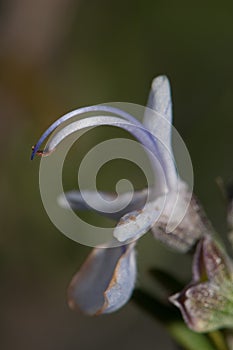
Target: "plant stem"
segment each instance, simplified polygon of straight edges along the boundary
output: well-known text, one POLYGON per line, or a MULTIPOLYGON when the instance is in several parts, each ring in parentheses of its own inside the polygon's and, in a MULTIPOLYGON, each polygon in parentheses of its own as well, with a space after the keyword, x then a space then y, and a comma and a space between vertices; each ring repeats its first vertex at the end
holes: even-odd
POLYGON ((208 333, 208 336, 212 342, 215 346, 217 350, 229 350, 229 348, 227 344, 226 340, 223 333, 220 331, 215 331, 208 333))

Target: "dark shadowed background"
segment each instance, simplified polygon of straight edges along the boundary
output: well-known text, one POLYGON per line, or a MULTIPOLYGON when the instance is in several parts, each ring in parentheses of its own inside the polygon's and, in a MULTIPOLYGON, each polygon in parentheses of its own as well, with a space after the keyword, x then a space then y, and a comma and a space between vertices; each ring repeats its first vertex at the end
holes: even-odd
MULTIPOLYGON (((79 106, 115 101, 145 104, 152 78, 160 74, 168 74, 172 85, 174 109, 174 124, 186 143, 192 159, 195 177, 195 190, 218 231, 224 233, 224 204, 215 182, 217 175, 229 180, 233 174, 232 154, 233 140, 233 3, 229 1, 197 1, 193 3, 185 1, 160 1, 54 0, 1 0, 0 13, 0 60, 1 64, 0 101, 1 126, 0 131, 1 161, 0 184, 1 201, 0 266, 0 349, 68 350, 121 349, 173 349, 173 343, 159 324, 141 311, 131 302, 117 313, 107 316, 91 318, 76 314, 69 310, 66 303, 66 288, 72 276, 90 250, 66 238, 51 223, 41 203, 38 181, 39 160, 30 161, 30 149, 46 127, 60 115, 79 106)), ((169 270, 185 279, 190 277, 190 263, 184 264, 184 257, 168 251, 160 244, 147 235, 140 242, 138 247, 139 285, 145 285, 156 292, 158 288, 148 280, 147 267, 154 266, 169 270)), ((73 176, 68 174, 68 189, 74 185, 73 176)))

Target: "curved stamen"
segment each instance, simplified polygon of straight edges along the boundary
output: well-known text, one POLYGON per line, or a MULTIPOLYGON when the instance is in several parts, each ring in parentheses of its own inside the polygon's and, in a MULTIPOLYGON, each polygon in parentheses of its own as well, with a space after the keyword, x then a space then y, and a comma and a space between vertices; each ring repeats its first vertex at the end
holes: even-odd
POLYGON ((163 166, 160 162, 160 159, 154 149, 154 144, 151 143, 151 139, 145 136, 145 130, 143 126, 138 126, 128 121, 123 120, 120 118, 109 116, 100 116, 96 117, 91 117, 78 120, 66 125, 60 130, 57 133, 53 134, 46 146, 46 154, 52 151, 68 136, 76 132, 87 128, 99 126, 114 126, 125 130, 132 134, 145 148, 145 150, 148 155, 155 174, 159 175, 157 178, 159 186, 166 187, 164 180, 167 178, 163 172, 163 166))
POLYGON ((40 154, 43 152, 38 151, 41 145, 54 130, 63 123, 68 120, 84 113, 93 112, 106 112, 116 114, 129 121, 136 125, 140 126, 144 132, 145 135, 150 139, 150 143, 152 143, 153 144, 154 152, 157 153, 157 145, 153 136, 150 132, 146 130, 142 123, 141 123, 135 118, 130 114, 118 108, 109 106, 98 105, 94 105, 94 106, 83 107, 75 110, 64 115, 58 119, 44 132, 35 146, 33 146, 31 157, 31 160, 33 160, 36 154, 42 155, 40 154))
POLYGON ((125 121, 120 118, 111 116, 92 116, 94 117, 85 118, 75 121, 65 126, 60 130, 50 139, 45 151, 46 154, 54 150, 58 145, 60 143, 68 136, 75 132, 89 127, 104 126, 104 125, 109 126, 114 126, 125 130, 132 134, 136 138, 149 150, 154 153, 154 147, 153 149, 154 144, 151 144, 150 139, 145 139, 145 130, 143 126, 138 126, 129 122, 130 121, 125 121))

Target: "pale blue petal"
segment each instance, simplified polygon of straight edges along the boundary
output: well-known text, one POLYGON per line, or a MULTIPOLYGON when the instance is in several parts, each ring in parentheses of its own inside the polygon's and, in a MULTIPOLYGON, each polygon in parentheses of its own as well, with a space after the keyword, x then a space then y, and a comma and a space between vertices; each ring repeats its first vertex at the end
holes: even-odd
POLYGON ((136 263, 135 250, 133 249, 134 243, 132 246, 128 246, 129 252, 126 251, 123 257, 120 259, 115 271, 115 279, 112 279, 111 283, 105 293, 106 303, 103 310, 103 313, 110 313, 117 310, 125 304, 130 298, 132 294, 135 285, 136 277, 136 263))
POLYGON ((140 191, 136 191, 132 194, 131 192, 118 195, 117 200, 116 199, 116 195, 114 193, 102 192, 98 192, 86 190, 81 193, 78 191, 70 191, 65 193, 65 195, 61 195, 58 199, 58 204, 67 209, 71 207, 74 210, 82 211, 85 210, 92 210, 106 217, 117 220, 127 213, 134 210, 142 208, 146 201, 148 192, 146 188, 145 190, 140 191), (100 204, 100 200, 98 203, 98 210, 92 207, 87 203, 95 204, 98 199, 99 201, 99 195, 107 202, 108 200, 111 204, 111 212, 106 212, 106 204, 101 207, 100 204), (88 202, 85 201, 82 194, 88 199, 88 202), (114 206, 112 204, 114 200, 114 206))
MULTIPOLYGON (((166 118, 169 123, 172 124, 172 101, 171 97, 170 84, 168 78, 165 76, 158 76, 153 80, 151 89, 148 100, 147 106, 155 111, 159 113, 166 118)), ((149 126, 148 128, 153 130, 154 126, 153 121, 149 120, 143 122, 149 126)))
POLYGON ((160 160, 163 167, 168 185, 169 188, 176 188, 177 184, 177 172, 174 164, 173 153, 171 143, 172 121, 172 104, 170 86, 168 78, 165 76, 159 76, 153 80, 151 90, 149 96, 147 107, 153 110, 154 113, 147 109, 146 109, 144 118, 143 123, 146 127, 156 138, 160 142, 157 142, 157 146, 160 160))
POLYGON ((68 290, 68 300, 69 306, 73 309, 77 309, 88 315, 93 315, 112 312, 118 309, 128 301, 132 293, 136 278, 136 265, 134 243, 131 244, 114 248, 95 248, 84 263, 78 273, 73 278, 68 290))

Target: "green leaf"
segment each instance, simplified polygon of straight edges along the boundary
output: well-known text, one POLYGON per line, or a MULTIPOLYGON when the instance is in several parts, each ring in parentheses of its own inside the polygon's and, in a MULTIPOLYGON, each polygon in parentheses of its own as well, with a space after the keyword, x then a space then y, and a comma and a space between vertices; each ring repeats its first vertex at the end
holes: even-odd
POLYGON ((230 348, 227 344, 226 335, 221 331, 215 331, 208 333, 208 336, 215 345, 218 350, 230 350, 230 348))

